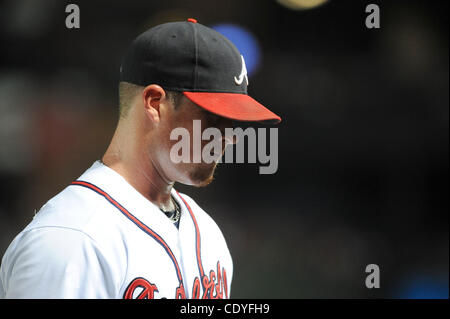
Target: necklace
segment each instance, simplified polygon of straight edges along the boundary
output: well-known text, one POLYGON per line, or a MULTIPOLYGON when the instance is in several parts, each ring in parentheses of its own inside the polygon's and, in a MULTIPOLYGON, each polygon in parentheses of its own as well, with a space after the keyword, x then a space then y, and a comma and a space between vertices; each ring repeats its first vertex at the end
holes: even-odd
POLYGON ((175 209, 171 211, 164 211, 163 209, 159 209, 175 224, 177 224, 179 221, 181 213, 180 212, 180 208, 177 202, 172 198, 171 198, 173 203, 175 207, 175 209))

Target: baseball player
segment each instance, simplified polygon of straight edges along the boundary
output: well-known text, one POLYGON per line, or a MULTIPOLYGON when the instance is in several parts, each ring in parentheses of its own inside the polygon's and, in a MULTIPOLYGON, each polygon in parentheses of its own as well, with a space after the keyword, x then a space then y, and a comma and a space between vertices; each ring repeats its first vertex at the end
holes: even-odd
MULTIPOLYGON (((11 243, 2 259, 0 278, 0 298, 115 298, 138 299, 177 298, 230 298, 233 263, 223 235, 213 219, 188 196, 177 192, 174 187, 175 182, 196 186, 204 186, 211 182, 217 162, 174 162, 170 156, 171 147, 177 142, 169 137, 174 128, 183 128, 192 133, 193 120, 201 121, 202 129, 214 127, 222 131, 232 125, 231 121, 280 121, 279 117, 247 95, 248 79, 244 59, 232 43, 217 32, 200 24, 194 18, 187 21, 162 24, 148 30, 135 39, 122 60, 119 90, 120 118, 110 145, 101 160, 97 161, 78 178, 44 205, 29 224, 11 243)), ((225 136, 220 141, 224 146, 233 142, 232 138, 225 136)))

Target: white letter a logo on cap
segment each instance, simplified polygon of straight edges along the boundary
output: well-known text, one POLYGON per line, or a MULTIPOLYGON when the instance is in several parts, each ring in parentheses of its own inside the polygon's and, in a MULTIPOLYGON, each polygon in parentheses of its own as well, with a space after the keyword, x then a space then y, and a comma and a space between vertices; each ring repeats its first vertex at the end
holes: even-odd
POLYGON ((241 73, 238 78, 236 77, 234 77, 234 78, 236 85, 241 85, 245 77, 247 85, 249 85, 249 83, 248 79, 246 66, 245 61, 243 56, 241 54, 242 64, 242 68, 241 73))

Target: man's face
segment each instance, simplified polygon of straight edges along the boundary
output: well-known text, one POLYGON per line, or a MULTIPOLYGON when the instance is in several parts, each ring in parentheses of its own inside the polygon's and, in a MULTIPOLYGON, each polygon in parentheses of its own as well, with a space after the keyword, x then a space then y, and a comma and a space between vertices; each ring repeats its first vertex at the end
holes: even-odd
POLYGON ((232 120, 217 116, 203 109, 192 102, 184 96, 180 100, 179 104, 176 108, 167 98, 161 103, 160 110, 160 121, 152 138, 149 152, 154 163, 158 170, 169 180, 199 187, 208 185, 213 179, 213 175, 218 161, 223 154, 227 144, 233 143, 232 139, 225 135, 225 127, 232 127, 232 120), (188 163, 182 162, 176 163, 171 156, 171 150, 178 141, 170 139, 171 132, 178 128, 182 128, 189 132, 189 145, 190 159, 188 163), (210 155, 214 156, 215 161, 208 163, 202 156, 202 151, 206 145, 212 141, 200 139, 204 130, 209 128, 217 128, 221 133, 221 139, 214 139, 214 143, 219 143, 221 152, 216 155, 212 149, 210 155), (198 143, 199 147, 194 147, 194 143, 198 143), (195 136, 194 131, 201 133, 195 136), (196 163, 193 158, 198 158, 196 163), (194 120, 197 120, 194 125, 194 120))

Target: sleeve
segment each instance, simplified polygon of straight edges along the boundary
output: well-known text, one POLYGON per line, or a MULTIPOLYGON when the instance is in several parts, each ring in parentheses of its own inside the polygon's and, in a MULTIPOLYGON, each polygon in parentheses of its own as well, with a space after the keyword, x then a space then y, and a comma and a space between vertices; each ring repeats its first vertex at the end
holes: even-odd
POLYGON ((115 291, 117 286, 114 282, 113 273, 108 265, 107 259, 103 255, 93 239, 84 233, 74 229, 58 227, 45 227, 28 231, 13 245, 9 247, 2 264, 2 288, 4 298, 70 298, 74 299, 83 298, 115 298, 115 291))

